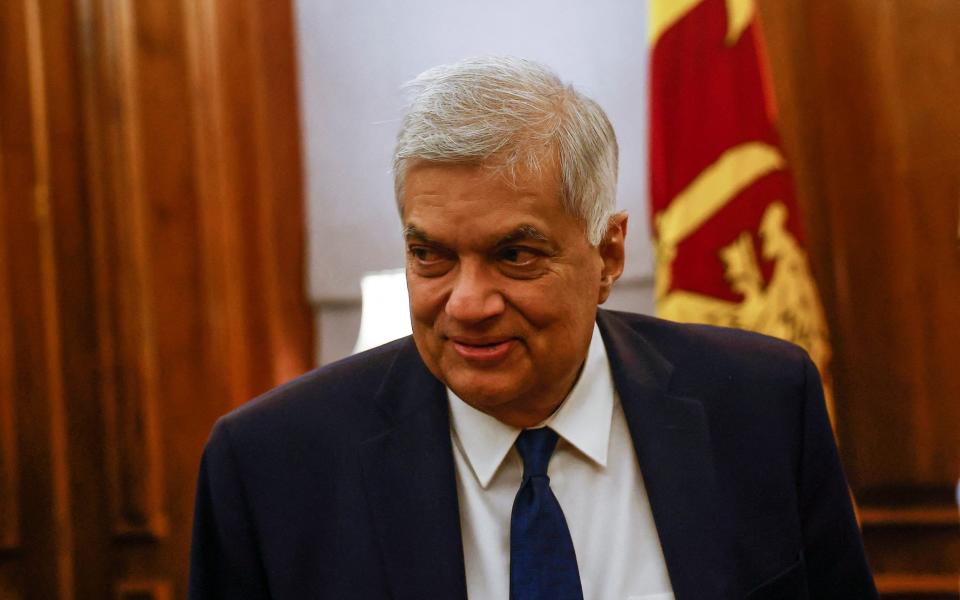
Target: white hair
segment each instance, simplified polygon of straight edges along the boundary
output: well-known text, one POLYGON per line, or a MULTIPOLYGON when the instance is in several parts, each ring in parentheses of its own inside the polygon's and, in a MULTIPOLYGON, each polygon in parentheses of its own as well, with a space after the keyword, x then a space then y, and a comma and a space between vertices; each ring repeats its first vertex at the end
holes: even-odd
POLYGON ((514 174, 519 165, 540 173, 543 160, 557 157, 561 178, 561 201, 568 212, 583 221, 589 242, 596 246, 601 242, 615 207, 618 160, 618 147, 614 131, 603 109, 595 102, 564 83, 548 68, 532 61, 509 57, 479 57, 429 69, 404 86, 410 93, 410 105, 398 135, 393 164, 396 200, 402 212, 403 192, 407 171, 416 162, 483 164, 514 174))

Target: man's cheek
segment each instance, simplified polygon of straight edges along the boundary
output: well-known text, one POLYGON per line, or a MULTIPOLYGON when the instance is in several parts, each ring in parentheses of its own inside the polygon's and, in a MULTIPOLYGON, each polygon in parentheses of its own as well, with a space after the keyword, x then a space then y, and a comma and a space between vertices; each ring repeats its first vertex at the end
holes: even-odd
POLYGON ((437 312, 436 308, 434 307, 435 303, 429 301, 429 299, 418 292, 410 294, 410 311, 412 320, 421 324, 426 327, 432 326, 436 316, 437 312))
POLYGON ((412 318, 422 321, 428 321, 432 322, 442 312, 444 305, 444 291, 440 285, 431 285, 430 282, 422 282, 408 283, 408 293, 412 318))

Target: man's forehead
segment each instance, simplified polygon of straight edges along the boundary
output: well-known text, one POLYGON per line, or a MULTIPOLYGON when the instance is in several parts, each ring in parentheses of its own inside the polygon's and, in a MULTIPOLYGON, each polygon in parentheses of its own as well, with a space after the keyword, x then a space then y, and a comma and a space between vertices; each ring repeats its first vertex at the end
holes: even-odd
POLYGON ((409 173, 401 215, 405 239, 434 242, 450 246, 459 245, 486 246, 520 241, 560 243, 573 229, 582 230, 582 224, 576 216, 571 215, 563 203, 558 183, 542 173, 519 172, 511 182, 492 172, 483 165, 421 163, 409 173))

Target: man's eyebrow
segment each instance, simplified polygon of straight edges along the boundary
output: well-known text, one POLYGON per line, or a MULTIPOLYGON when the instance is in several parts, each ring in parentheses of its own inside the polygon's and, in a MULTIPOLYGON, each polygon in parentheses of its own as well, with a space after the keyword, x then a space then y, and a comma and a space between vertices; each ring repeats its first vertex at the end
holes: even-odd
MULTIPOLYGON (((532 225, 526 224, 522 224, 498 239, 495 245, 502 246, 524 241, 550 242, 548 236, 532 225)), ((417 241, 432 244, 437 243, 424 231, 412 224, 408 224, 403 229, 403 236, 406 241, 417 241)))
POLYGON ((533 226, 528 224, 523 224, 501 237, 497 242, 496 246, 503 246, 522 241, 530 241, 549 242, 548 236, 533 226))
POLYGON ((403 228, 403 236, 406 241, 419 241, 425 243, 432 243, 433 241, 425 232, 414 225, 408 224, 403 228))

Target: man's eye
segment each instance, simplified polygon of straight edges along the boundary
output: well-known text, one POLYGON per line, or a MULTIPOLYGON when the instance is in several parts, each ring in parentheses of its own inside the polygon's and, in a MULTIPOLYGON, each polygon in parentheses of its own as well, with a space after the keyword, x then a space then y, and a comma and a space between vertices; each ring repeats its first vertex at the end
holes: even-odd
POLYGON ((538 257, 537 253, 528 249, 520 247, 510 247, 500 250, 499 255, 501 260, 513 266, 524 266, 532 264, 538 257))
POLYGON ((418 246, 408 246, 409 265, 413 272, 424 277, 433 277, 442 275, 447 272, 453 266, 455 257, 441 249, 418 245, 418 246))
POLYGON ((410 254, 417 260, 421 262, 435 262, 441 258, 439 253, 432 248, 420 246, 410 247, 409 250, 410 254))

